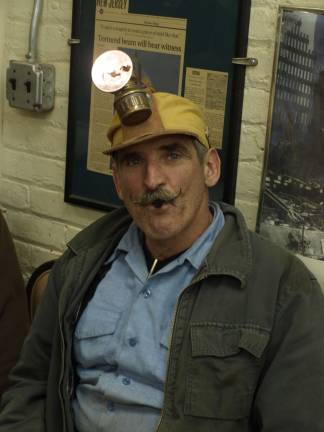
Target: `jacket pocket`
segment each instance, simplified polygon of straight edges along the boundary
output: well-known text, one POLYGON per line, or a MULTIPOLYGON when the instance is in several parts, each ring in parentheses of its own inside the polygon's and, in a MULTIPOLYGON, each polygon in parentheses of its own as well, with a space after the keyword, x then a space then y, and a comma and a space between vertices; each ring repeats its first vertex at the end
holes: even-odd
POLYGON ((248 417, 259 373, 262 354, 268 342, 269 332, 249 326, 226 326, 215 323, 191 324, 191 357, 189 364, 186 386, 185 405, 185 414, 200 417, 234 420, 248 417))
POLYGON ((84 367, 90 367, 96 365, 103 364, 107 362, 110 363, 113 359, 116 347, 116 340, 115 335, 121 315, 121 312, 115 309, 97 310, 92 310, 89 308, 85 310, 80 319, 75 330, 74 337, 74 351, 77 362, 81 364, 84 367))

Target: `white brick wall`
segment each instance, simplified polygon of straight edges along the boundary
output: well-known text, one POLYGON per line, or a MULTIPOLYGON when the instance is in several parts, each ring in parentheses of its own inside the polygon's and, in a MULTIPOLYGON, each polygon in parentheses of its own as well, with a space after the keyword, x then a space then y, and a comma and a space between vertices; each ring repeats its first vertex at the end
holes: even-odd
MULTIPOLYGON (((67 116, 68 102, 69 63, 70 50, 66 40, 70 37, 72 0, 44 0, 44 7, 42 16, 38 47, 39 61, 54 64, 56 68, 56 102, 54 111, 44 114, 36 114, 10 108, 5 99, 5 72, 9 59, 23 60, 28 48, 29 27, 34 0, 1 0, 0 5, 0 81, 0 208, 5 211, 7 220, 14 237, 17 250, 23 271, 26 277, 36 266, 47 260, 57 257, 63 250, 66 242, 82 228, 103 214, 94 210, 81 208, 64 203, 63 197, 64 191, 67 116)), ((323 0, 287 0, 283 3, 277 0, 252 0, 252 6, 248 55, 259 58, 259 66, 247 69, 237 186, 237 204, 244 213, 250 226, 254 227, 256 218, 262 172, 275 40, 278 6, 281 4, 305 7, 324 7, 323 0)))
POLYGON ((70 49, 66 41, 70 37, 72 0, 45 0, 39 33, 38 54, 40 62, 53 63, 56 69, 56 93, 55 108, 52 112, 37 114, 10 108, 5 99, 5 72, 9 59, 24 60, 28 47, 29 29, 34 0, 5 0, 0 3, 0 58, 2 66, 1 70, 0 117, 1 123, 0 146, 0 208, 4 210, 9 227, 14 237, 19 260, 25 276, 29 275, 34 268, 43 262, 58 257, 64 249, 66 244, 80 229, 103 214, 93 210, 81 208, 64 203, 64 189, 69 71, 69 63, 70 49))

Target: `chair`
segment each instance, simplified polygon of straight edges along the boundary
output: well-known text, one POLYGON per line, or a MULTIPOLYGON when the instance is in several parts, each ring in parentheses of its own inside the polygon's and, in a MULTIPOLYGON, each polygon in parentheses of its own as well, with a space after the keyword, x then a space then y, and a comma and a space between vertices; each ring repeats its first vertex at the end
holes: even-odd
POLYGON ((301 259, 311 272, 313 273, 322 289, 322 290, 324 294, 324 262, 319 260, 314 259, 297 254, 298 258, 301 259))
POLYGON ((41 301, 42 296, 48 280, 49 274, 56 260, 52 260, 46 262, 42 264, 34 270, 27 283, 26 288, 29 310, 31 321, 33 319, 36 313, 38 307, 41 301))

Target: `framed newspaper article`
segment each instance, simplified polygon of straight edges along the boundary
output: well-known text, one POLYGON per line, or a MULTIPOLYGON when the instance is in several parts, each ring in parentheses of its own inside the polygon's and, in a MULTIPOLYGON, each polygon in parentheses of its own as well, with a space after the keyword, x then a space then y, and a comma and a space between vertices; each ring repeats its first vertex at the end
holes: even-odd
POLYGON ((180 0, 173 2, 154 2, 147 0, 73 0, 73 23, 71 40, 71 58, 65 200, 74 203, 108 210, 121 205, 115 192, 111 175, 109 157, 103 153, 109 146, 107 132, 113 113, 113 94, 100 92, 91 82, 91 68, 95 59, 107 50, 119 49, 127 53, 141 69, 141 74, 158 91, 164 91, 186 96, 201 106, 208 125, 211 145, 218 149, 222 160, 223 173, 218 185, 211 190, 211 198, 230 202, 234 201, 245 67, 231 62, 234 57, 244 57, 246 53, 250 4, 250 0, 207 0, 203 3, 180 0))
POLYGON ((274 77, 269 115, 267 145, 263 184, 258 219, 258 229, 262 234, 292 251, 315 259, 324 260, 324 172, 323 168, 324 154, 324 10, 283 7, 279 12, 278 35, 277 46, 274 64, 274 77))

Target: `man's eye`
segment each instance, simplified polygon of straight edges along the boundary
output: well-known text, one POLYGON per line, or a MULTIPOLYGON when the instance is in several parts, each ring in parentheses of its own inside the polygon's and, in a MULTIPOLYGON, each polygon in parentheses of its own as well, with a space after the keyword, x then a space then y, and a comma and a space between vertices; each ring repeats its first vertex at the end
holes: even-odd
POLYGON ((130 167, 138 165, 140 162, 140 158, 136 156, 128 156, 130 157, 125 157, 123 161, 123 164, 130 167))
POLYGON ((171 160, 176 160, 180 158, 182 156, 177 152, 170 152, 168 155, 168 159, 171 160))

